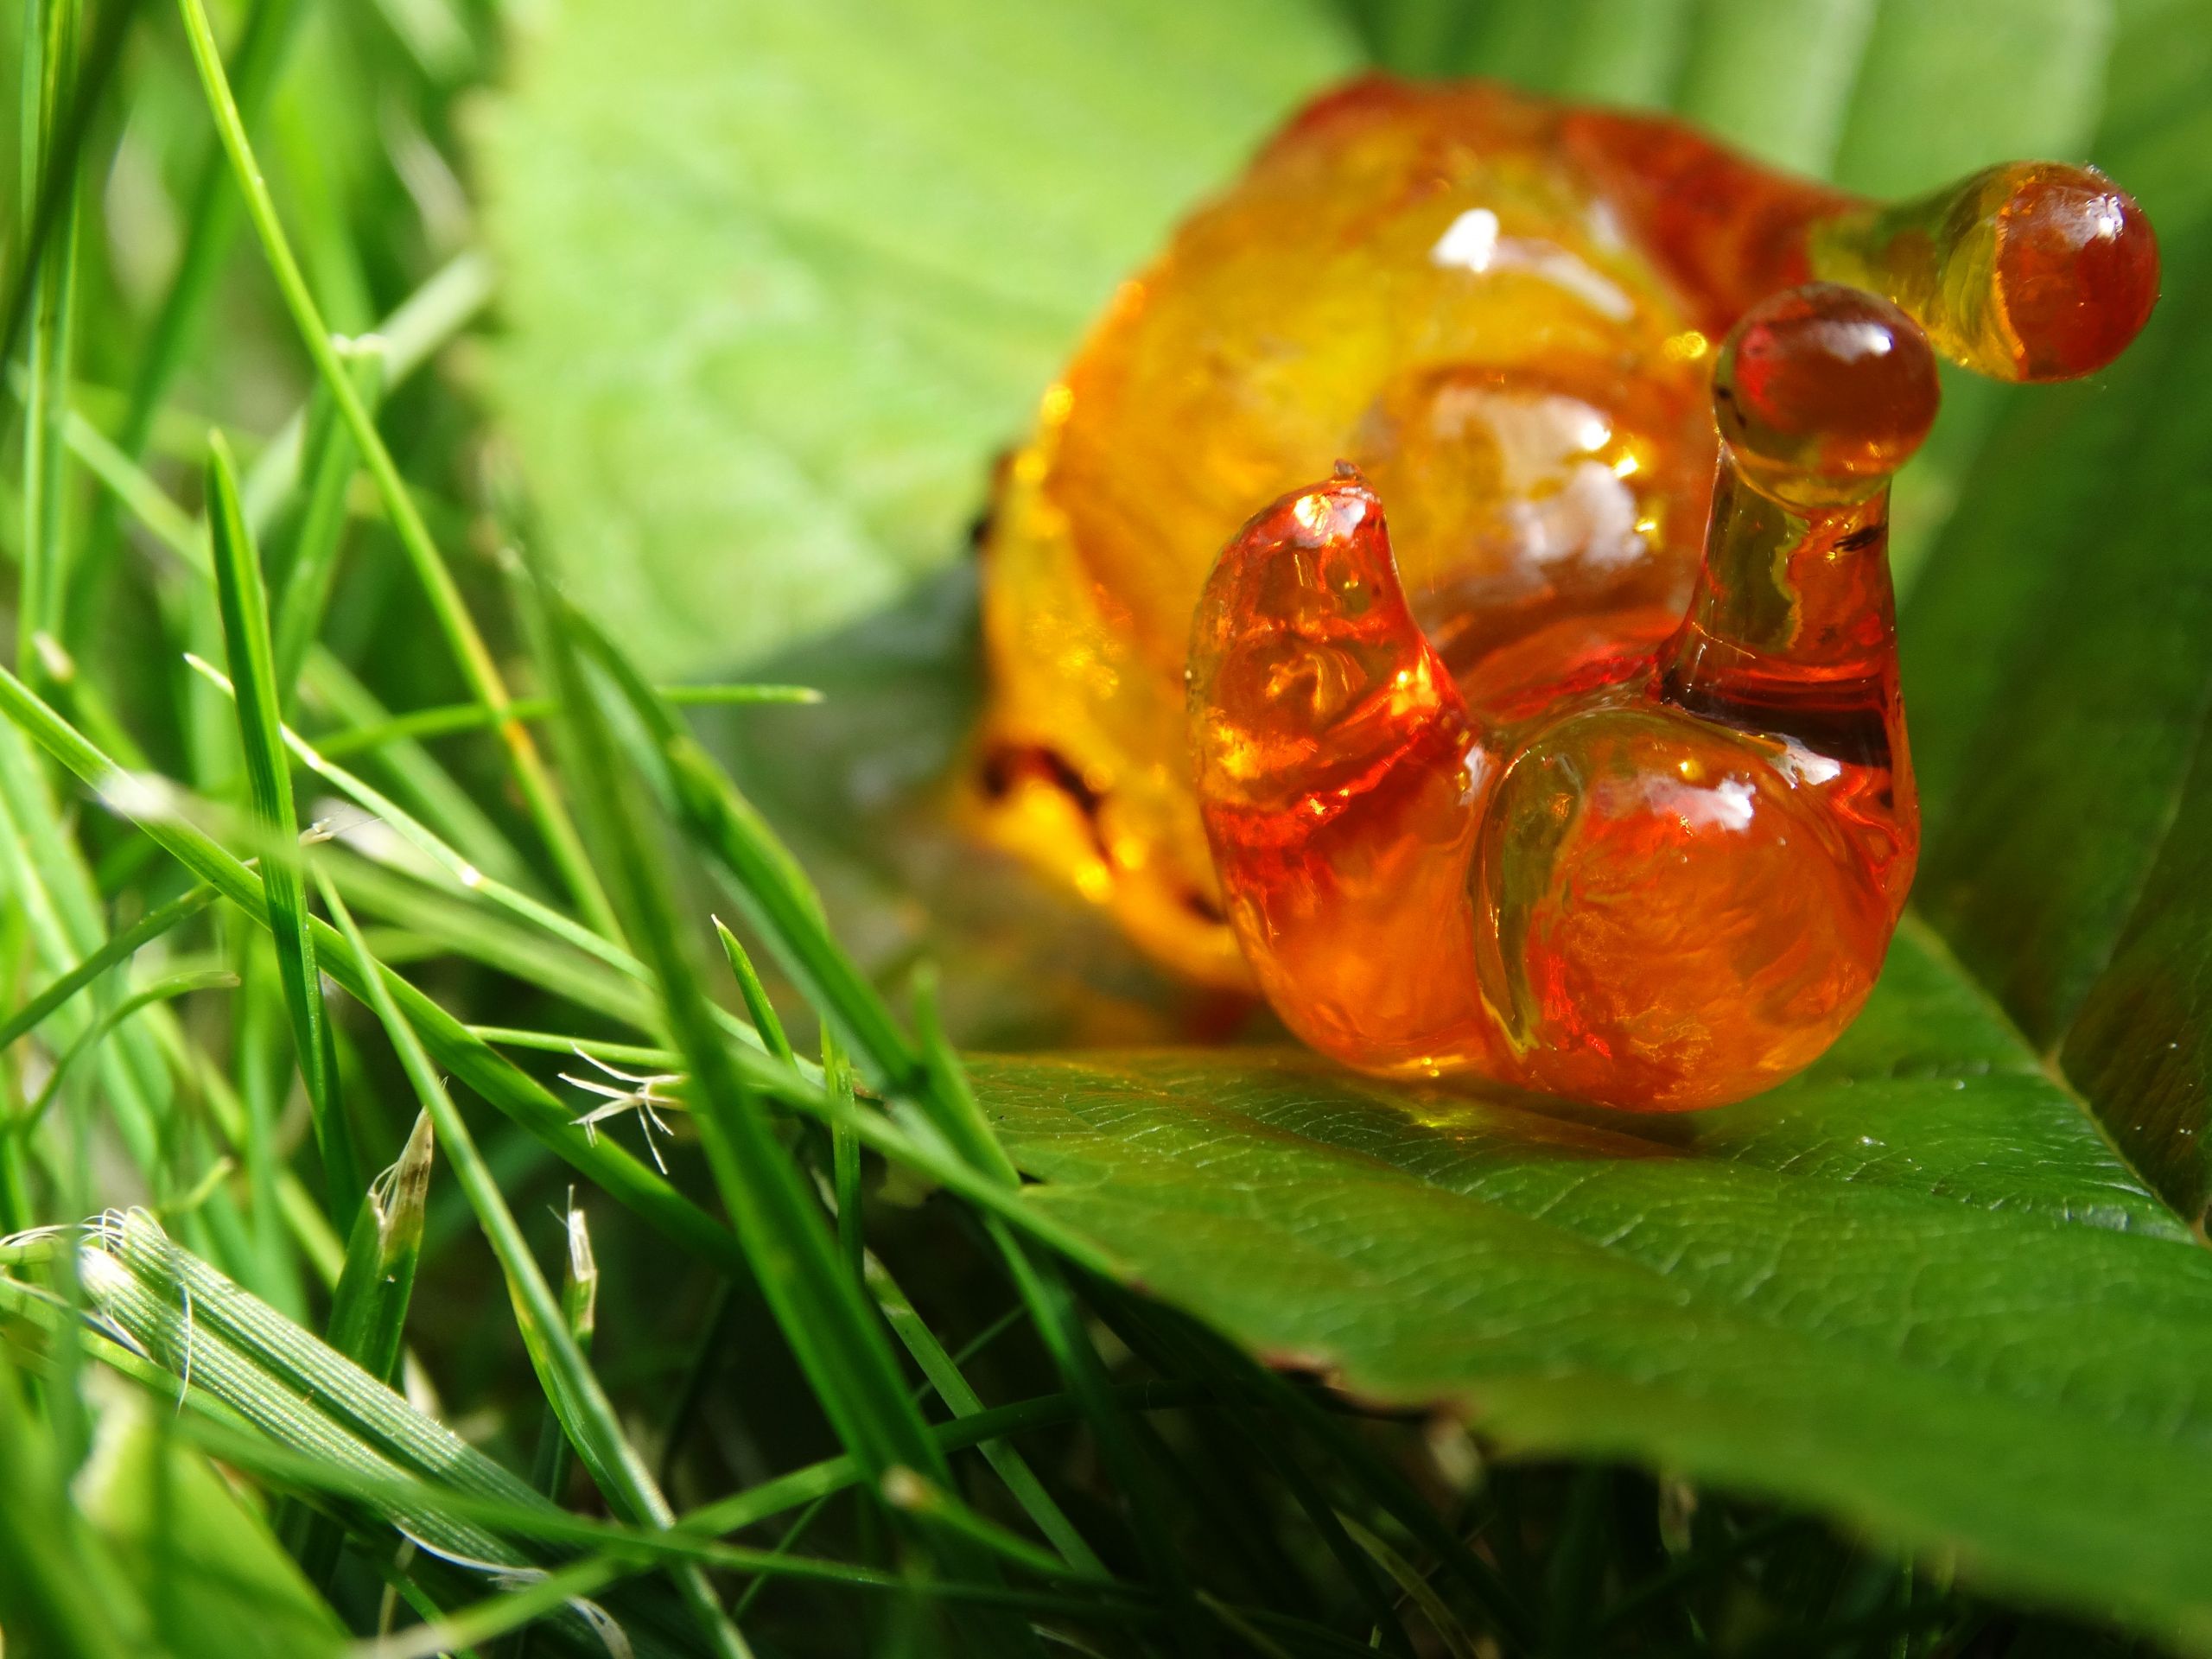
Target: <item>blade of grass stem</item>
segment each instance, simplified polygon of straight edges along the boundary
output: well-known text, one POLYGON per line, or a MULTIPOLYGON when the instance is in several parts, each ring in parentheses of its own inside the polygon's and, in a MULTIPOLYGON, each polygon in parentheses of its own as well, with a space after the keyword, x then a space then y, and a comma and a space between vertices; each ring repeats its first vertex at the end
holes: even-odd
MULTIPOLYGON (((558 717, 561 708, 549 696, 515 697, 502 712, 474 702, 442 705, 403 714, 376 725, 318 735, 315 741, 324 756, 334 759, 404 740, 418 740, 480 729, 506 719, 538 721, 558 717)), ((822 702, 821 691, 810 687, 769 683, 658 687, 659 694, 675 706, 810 705, 822 702)))
MULTIPOLYGON (((576 1451, 606 1497, 632 1521, 667 1529, 677 1518, 621 1427, 506 1203, 415 1030, 399 1009, 341 899, 326 881, 321 889, 325 905, 355 960, 367 1002, 384 1027, 424 1109, 429 1113, 447 1147, 448 1160, 501 1265, 539 1381, 576 1451)), ((750 1652, 702 1571, 678 1570, 676 1583, 712 1649, 728 1659, 750 1659, 750 1652)))
MULTIPOLYGON (((749 957, 740 942, 718 917, 710 918, 752 1020, 772 1056, 789 1065, 796 1063, 796 1055, 749 957)), ((828 1074, 828 1046, 833 1039, 824 1030, 824 1078, 828 1074)), ((851 1078, 848 1069, 842 1081, 849 1093, 851 1078)))
POLYGON ((749 918, 812 1005, 837 1025, 843 1042, 885 1092, 905 1092, 917 1084, 920 1069, 912 1046, 873 986, 865 979, 829 933, 819 900, 797 861, 613 642, 556 594, 546 598, 582 645, 613 680, 656 749, 656 760, 671 792, 679 824, 729 881, 749 918))
MULTIPOLYGON (((931 1388, 957 1419, 973 1419, 986 1412, 982 1400, 880 1260, 870 1253, 864 1257, 865 1281, 887 1321, 907 1348, 931 1388)), ((1103 1563, 1014 1447, 1003 1439, 982 1441, 978 1448, 1015 1500, 1070 1567, 1086 1573, 1103 1572, 1103 1563)))
MULTIPOLYGON (((219 433, 211 435, 207 480, 212 555, 232 682, 237 688, 235 708, 254 809, 268 836, 280 842, 299 834, 282 729, 271 642, 259 563, 244 522, 229 448, 219 433)), ((337 1088, 335 1064, 300 869, 289 860, 264 859, 261 868, 288 1014, 293 1027, 298 1065, 309 1101, 314 1133, 321 1156, 327 1208, 341 1230, 348 1226, 362 1186, 337 1088)))
POLYGON ((1383 1569, 1408 1599, 1414 1604, 1452 1659, 1478 1659, 1478 1649, 1471 1635, 1424 1576, 1383 1540, 1351 1516, 1338 1513, 1338 1519, 1344 1532, 1383 1569))
MULTIPOLYGON (((428 1112, 420 1112, 397 1161, 372 1183, 356 1215, 343 1266, 333 1294, 326 1338, 334 1350, 355 1362, 372 1378, 389 1386, 396 1380, 400 1364, 404 1324, 419 1261, 435 1135, 428 1112)), ((293 1551, 311 1583, 327 1586, 338 1559, 342 1537, 331 1519, 295 1504, 278 1530, 296 1544, 293 1551)))
POLYGON ((623 1575, 624 1564, 613 1557, 601 1556, 582 1560, 518 1584, 463 1609, 446 1611, 411 1628, 358 1643, 353 1650, 353 1659, 428 1659, 490 1643, 499 1637, 523 1630, 586 1599, 623 1575))
MULTIPOLYGON (((282 708, 289 710, 296 701, 298 678, 308 649, 321 628, 347 518, 346 492, 355 470, 357 454, 326 391, 318 385, 312 400, 303 467, 307 486, 274 612, 274 671, 282 708)), ((361 397, 372 410, 381 397, 384 343, 372 336, 340 343, 337 347, 361 397)))
MULTIPOLYGON (((635 1159, 605 1141, 592 1144, 573 1128, 571 1113, 551 1095, 398 974, 384 967, 385 983, 435 1057, 477 1093, 682 1247, 739 1272, 748 1271, 746 1255, 733 1235, 635 1159)), ((110 810, 131 822, 258 926, 269 926, 264 898, 257 875, 196 826, 177 817, 168 788, 124 772, 7 671, 0 666, 0 713, 91 788, 110 810)), ((1018 1192, 978 1175, 946 1149, 892 1122, 880 1112, 861 1113, 856 1129, 864 1145, 998 1216, 1051 1250, 1097 1274, 1112 1276, 1118 1264, 1090 1243, 1021 1199, 1018 1192)), ((831 1108, 818 1085, 738 1040, 724 1024, 723 1058, 759 1093, 827 1123, 831 1108)), ((311 917, 322 965, 340 985, 359 996, 365 977, 335 931, 311 917)))
MULTIPOLYGON (((304 1311, 304 1298, 283 1249, 283 1220, 277 1207, 277 1180, 289 1163, 278 1131, 291 1091, 294 1047, 275 950, 251 928, 232 928, 231 948, 244 985, 230 1020, 231 1064, 245 1117, 244 1166, 248 1176, 254 1250, 245 1258, 233 1258, 227 1269, 266 1300, 296 1318, 304 1311)), ((365 1208, 357 1205, 353 1233, 358 1238, 367 1218, 365 1208)))
POLYGON ((579 1052, 620 1065, 648 1066, 657 1071, 667 1071, 680 1065, 680 1058, 671 1049, 572 1036, 566 1033, 507 1027, 472 1026, 466 1027, 470 1034, 489 1044, 563 1055, 579 1052))
POLYGON ((714 1030, 703 991, 681 947, 682 925, 658 870, 658 855, 630 802, 609 732, 560 620, 544 630, 580 759, 587 768, 587 797, 598 806, 610 862, 636 919, 638 937, 650 942, 671 1033, 696 1088, 694 1113, 719 1188, 779 1324, 837 1432, 876 1480, 901 1464, 938 1477, 945 1469, 898 1376, 896 1365, 854 1278, 843 1272, 790 1155, 771 1134, 758 1092, 736 1071, 714 1030))
POLYGON ((0 1049, 3 1049, 37 1027, 75 995, 140 950, 203 911, 214 898, 213 890, 202 884, 195 884, 178 898, 151 911, 129 928, 111 937, 95 951, 48 984, 0 1024, 0 1049))
MULTIPOLYGON (((670 1033, 683 1056, 694 1086, 695 1117, 715 1179, 769 1306, 835 1430, 877 1483, 894 1466, 905 1466, 943 1486, 950 1477, 943 1455, 903 1386, 893 1353, 855 1280, 843 1270, 795 1162, 773 1135, 760 1094, 736 1067, 683 944, 684 930, 658 866, 658 853, 633 806, 608 728, 566 621, 566 607, 550 607, 546 641, 582 775, 583 797, 593 804, 612 873, 656 970, 670 1033)), ((988 1580, 988 1559, 940 1538, 937 1553, 957 1574, 988 1580)), ((995 1638, 1020 1649, 1034 1645, 1026 1631, 997 1629, 995 1638)))
MULTIPOLYGON (((0 735, 0 868, 23 912, 39 960, 52 971, 61 972, 99 952, 107 938, 94 889, 74 841, 64 829, 46 779, 19 734, 0 735)), ((159 1134, 167 1113, 168 1093, 158 1056, 139 1032, 130 1030, 99 1058, 101 1090, 127 1155, 157 1192, 161 1190, 159 1134)), ((59 1033, 67 1039, 79 1033, 93 1013, 76 1008, 64 1013, 59 1033)))
MULTIPOLYGON (((828 1507, 831 1496, 825 1494, 809 1503, 779 1538, 770 1552, 781 1556, 793 1550, 828 1507)), ((747 1587, 733 1607, 733 1617, 742 1619, 773 1580, 769 1574, 758 1575, 747 1587)))
MULTIPOLYGON (((465 854, 470 864, 519 888, 535 888, 538 884, 514 842, 433 754, 419 743, 404 740, 382 747, 376 758, 384 772, 410 799, 422 817, 465 854)), ((319 643, 310 647, 302 677, 302 699, 320 711, 356 727, 382 723, 388 716, 385 707, 334 655, 319 643)))
MULTIPOLYGON (((524 861, 508 840, 426 749, 402 737, 385 744, 382 759, 428 817, 435 821, 476 867, 512 880, 524 879, 524 861)), ((67 431, 70 444, 97 479, 127 505, 137 519, 196 577, 212 582, 212 563, 201 528, 150 478, 73 410, 67 431)), ((302 687, 317 705, 356 727, 381 727, 391 723, 381 705, 337 658, 317 643, 308 645, 302 687)), ((245 516, 248 531, 254 533, 257 522, 250 505, 245 516)))
POLYGON ((133 992, 102 1011, 86 1030, 56 1057, 44 1085, 24 1113, 8 1126, 9 1134, 24 1141, 35 1133, 74 1063, 142 1008, 204 989, 235 988, 238 977, 228 969, 214 968, 169 976, 133 992))
MULTIPOLYGON (((183 241, 159 308, 138 353, 113 448, 125 461, 136 462, 147 450, 167 391, 186 357, 237 228, 238 197, 228 188, 227 162, 220 144, 211 144, 200 158, 188 192, 183 219, 183 241)), ((244 122, 257 124, 295 32, 301 0, 253 0, 232 60, 230 73, 244 122)), ((106 573, 111 564, 119 526, 114 507, 104 499, 96 508, 86 537, 85 556, 71 593, 72 619, 82 625, 96 612, 106 573)))
MULTIPOLYGON (((23 450, 23 544, 17 597, 17 664, 24 673, 62 682, 70 677, 61 604, 68 576, 63 520, 66 448, 62 429, 67 409, 79 221, 80 182, 74 168, 59 184, 60 198, 50 238, 35 264, 23 450)), ((77 54, 79 10, 78 0, 31 0, 26 54, 27 171, 36 178, 47 157, 59 154, 60 126, 71 91, 77 54)), ((25 191, 26 208, 35 213, 30 191, 25 191)), ((27 239, 35 227, 27 222, 22 227, 27 239)))
MULTIPOLYGON (((567 1328, 579 1354, 588 1360, 595 1335, 599 1274, 590 1241, 586 1213, 576 1205, 571 1191, 564 1218, 568 1249, 562 1296, 562 1312, 567 1328)), ((570 1447, 558 1419, 550 1409, 540 1430, 531 1482, 536 1489, 557 1503, 565 1490, 570 1462, 570 1447)))
MULTIPOLYGON (((982 1229, 1001 1255, 1040 1338, 1070 1389, 1092 1409, 1091 1425, 1101 1453, 1130 1509, 1133 1531, 1154 1580, 1185 1615, 1175 1624, 1179 1641, 1190 1644, 1193 1590, 1180 1556, 1169 1541, 1159 1494, 1128 1424, 1113 1399, 1110 1381, 1084 1325, 1077 1302, 1058 1262, 1036 1255, 995 1216, 986 1216, 982 1229)), ((921 1086, 918 1094, 931 1122, 978 1176, 1007 1190, 1019 1190, 1020 1176, 990 1128, 937 1019, 934 974, 925 970, 915 976, 914 1008, 920 1046, 921 1086)))
POLYGON ((861 1160, 855 1124, 858 1111, 850 1065, 826 1021, 821 1030, 820 1050, 825 1090, 831 1103, 832 1176, 837 1244, 848 1269, 855 1282, 864 1282, 863 1261, 867 1249, 862 1212, 861 1160))
MULTIPOLYGON (((377 325, 373 332, 385 346, 384 390, 387 397, 472 321, 489 302, 494 285, 491 263, 481 254, 470 250, 456 255, 436 270, 377 325)), ((258 534, 270 526, 279 508, 297 485, 305 450, 306 409, 295 410, 257 457, 246 479, 244 493, 249 525, 258 534)))
POLYGON ((171 1242, 148 1217, 134 1214, 102 1218, 81 1256, 86 1282, 99 1311, 175 1378, 170 1396, 190 1404, 201 1394, 213 1396, 267 1436, 331 1471, 395 1484, 404 1495, 378 1508, 404 1530, 441 1553, 466 1560, 527 1566, 529 1558, 493 1528, 461 1516, 440 1501, 443 1488, 524 1510, 543 1502, 526 1484, 408 1404, 357 1366, 171 1242))
POLYGON ((317 855, 349 899, 429 942, 434 954, 443 952, 466 957, 592 1011, 645 1031, 651 1022, 650 992, 638 976, 493 911, 429 873, 362 855, 342 840, 317 855))
POLYGON ((120 0, 119 3, 99 8, 97 28, 81 57, 66 113, 48 128, 48 143, 40 147, 35 180, 27 181, 22 199, 31 205, 0 302, 0 364, 13 359, 32 305, 36 279, 65 204, 76 188, 83 146, 139 8, 138 0, 120 0))
POLYGON ((404 1325, 422 1246, 429 1190, 435 1157, 435 1131, 429 1113, 421 1110, 397 1161, 370 1185, 334 1297, 327 1340, 378 1380, 390 1384, 398 1375, 404 1325))
MULTIPOLYGON (((456 893, 479 896, 633 978, 646 978, 643 963, 589 929, 476 868, 466 857, 391 798, 348 771, 332 763, 287 725, 276 728, 278 741, 299 762, 394 830, 449 876, 456 893)), ((186 662, 235 702, 238 693, 232 680, 189 652, 186 662)))
MULTIPOLYGON (((512 699, 410 492, 336 351, 284 232, 227 81, 202 0, 178 0, 186 32, 218 131, 274 278, 325 386, 329 390, 377 486, 389 518, 474 697, 486 706, 503 712, 512 699)), ((505 717, 499 727, 518 786, 567 887, 587 918, 609 938, 619 936, 607 899, 527 729, 505 717)))
POLYGON ((894 1466, 884 1478, 880 1486, 884 1499, 893 1509, 919 1517, 987 1550, 1026 1572, 1051 1580, 1108 1584, 1114 1582, 1102 1567, 1077 1567, 987 1519, 950 1494, 907 1469, 894 1466))
POLYGON ((1046 1350, 1071 1391, 1083 1402, 1102 1457, 1129 1509, 1131 1526, 1149 1575, 1180 1615, 1170 1624, 1172 1635, 1187 1651, 1198 1652, 1192 1618, 1194 1592, 1182 1560, 1167 1532, 1159 1494, 1114 1393, 1106 1370, 1082 1325, 1072 1295, 1056 1262, 1038 1260, 997 1218, 986 1217, 983 1227, 1001 1256, 1046 1350))

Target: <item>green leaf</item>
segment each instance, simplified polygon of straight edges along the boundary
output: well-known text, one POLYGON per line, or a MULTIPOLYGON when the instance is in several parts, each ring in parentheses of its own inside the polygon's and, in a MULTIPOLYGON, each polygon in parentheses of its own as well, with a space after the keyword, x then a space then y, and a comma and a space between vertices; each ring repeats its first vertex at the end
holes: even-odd
POLYGON ((2212 7, 2196 0, 2132 7, 2115 53, 2114 95, 2099 158, 2139 193, 2165 245, 2165 293, 2145 334, 2106 377, 2012 404, 1967 481, 1961 505, 1903 621, 1907 690, 1929 830, 1916 899, 2042 1052, 2062 1062, 2129 1156, 2186 1216, 2204 1215, 2212 1188, 2212 753, 2204 742, 2212 698, 2212 486, 2202 460, 2212 442, 2212 181, 2173 153, 2171 133, 2204 129, 2205 86, 2212 84, 2212 7))
POLYGON ((1697 1117, 1637 1120, 1535 1108, 1505 1098, 1412 1093, 1349 1076, 1306 1055, 1218 1052, 974 1062, 983 1104, 1033 1185, 1026 1199, 1109 1251, 1124 1279, 1198 1314, 1276 1363, 1316 1369, 1357 1395, 1395 1405, 1449 1404, 1512 1451, 1628 1458, 1828 1512, 1885 1544, 1953 1557, 1980 1582, 2093 1611, 2118 1610, 2199 1649, 2212 1650, 2212 1408, 2200 1386, 2212 1363, 2212 1261, 2146 1192, 1961 974, 1910 930, 1867 1014, 1813 1072, 1761 1100, 1697 1117))
POLYGON ((513 92, 494 105, 480 146, 489 234, 505 270, 505 334, 493 385, 543 524, 581 600, 642 659, 670 670, 736 661, 882 606, 918 574, 960 553, 995 454, 1019 438, 1037 397, 1083 327, 1195 196, 1218 186, 1295 100, 1355 66, 1350 37, 1315 0, 1129 0, 1074 6, 942 0, 580 1, 520 54, 513 92))

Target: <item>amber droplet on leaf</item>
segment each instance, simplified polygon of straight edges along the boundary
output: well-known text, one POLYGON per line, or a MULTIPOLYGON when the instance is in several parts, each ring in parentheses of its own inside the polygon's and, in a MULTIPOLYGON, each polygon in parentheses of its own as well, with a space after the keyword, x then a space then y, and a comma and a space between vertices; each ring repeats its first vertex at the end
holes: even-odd
POLYGON ((1068 879, 1163 962, 1200 982, 1256 987, 1300 1037, 1356 1067, 1395 1075, 1479 1077, 1636 1109, 1681 1109, 1741 1098, 1810 1064, 1847 1025, 1872 987, 1909 886, 1919 839, 1886 559, 1888 480, 1927 436, 1937 402, 1935 353, 2009 379, 2057 378, 2101 366, 2139 329, 2156 294, 2157 249, 2136 206, 2094 173, 2036 162, 1993 168, 1914 203, 1873 205, 1757 167, 1676 122, 1554 105, 1478 83, 1417 86, 1371 78, 1316 102, 1121 296, 1044 402, 1037 435, 1006 469, 986 541, 985 629, 994 691, 979 740, 979 820, 996 839, 1068 879))

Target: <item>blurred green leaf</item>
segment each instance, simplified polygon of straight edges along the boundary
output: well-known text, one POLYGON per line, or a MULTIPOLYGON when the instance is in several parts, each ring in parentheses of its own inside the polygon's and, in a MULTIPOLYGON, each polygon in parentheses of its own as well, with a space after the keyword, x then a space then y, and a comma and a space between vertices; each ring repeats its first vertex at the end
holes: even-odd
POLYGON ((2212 769, 2204 740, 2212 703, 2212 177, 2174 147, 2173 134, 2212 131, 2212 7, 2201 0, 2153 0, 2126 10, 2100 160, 2138 190, 2164 243, 2165 293, 2146 334, 2107 376, 2013 404, 1968 480, 1957 512, 1904 620, 1906 680, 1929 832, 1916 900, 2041 1050, 2082 1087, 2124 1151, 2188 1217, 2202 1217, 2212 1192, 2212 769))
POLYGON ((1939 7, 1909 0, 1560 0, 1558 4, 1469 4, 1466 0, 1337 0, 1382 65, 1414 75, 1490 75, 1570 98, 1672 109, 1764 159, 1878 195, 1918 191, 1999 158, 2075 154, 2095 126, 2113 0, 1955 0, 1939 7))
POLYGON ((507 323, 493 385, 540 516, 581 600, 642 659, 665 671, 735 661, 883 606, 919 574, 958 555, 996 454, 1020 438, 1036 398, 1084 327, 1196 196, 1221 184, 1296 99, 1356 66, 1351 39, 1318 0, 1135 0, 1042 7, 1010 0, 577 1, 520 49, 513 90, 491 110, 480 145, 489 233, 503 264, 507 323))
POLYGON ((86 1516, 145 1599, 167 1649, 184 1659, 307 1659, 343 1653, 349 1644, 346 1630, 276 1541, 261 1516, 244 1504, 206 1459, 155 1421, 143 1398, 119 1391, 108 1410, 99 1452, 75 1488, 86 1516))
POLYGON ((2163 1211, 1954 966, 1909 931, 1867 1014, 1813 1072, 1760 1100, 1694 1118, 1573 1117, 1509 1099, 1411 1092, 1348 1076, 1307 1055, 1187 1052, 975 1063, 985 1108, 1034 1185, 1026 1198, 1110 1251, 1128 1280, 1201 1316, 1275 1363, 1316 1370, 1354 1395, 1394 1405, 1451 1404, 1510 1451, 1626 1458, 1823 1510, 1885 1543, 1955 1560, 1980 1582, 2091 1610, 2120 1609, 2199 1650, 2212 1651, 2212 1413, 2200 1386, 2212 1363, 2212 1259, 2163 1211))

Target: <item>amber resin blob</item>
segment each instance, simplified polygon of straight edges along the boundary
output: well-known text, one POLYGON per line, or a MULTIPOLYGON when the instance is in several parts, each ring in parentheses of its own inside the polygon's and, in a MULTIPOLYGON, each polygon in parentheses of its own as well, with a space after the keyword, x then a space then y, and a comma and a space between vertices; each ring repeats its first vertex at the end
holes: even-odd
POLYGON ((1257 988, 1301 1039, 1356 1067, 1410 1076, 1468 1075, 1635 1109, 1682 1109, 1738 1099, 1798 1071, 1832 1043, 1870 990, 1910 884, 1918 838, 1886 563, 1887 486, 1936 416, 1935 352, 2006 379, 2058 379, 2101 367, 2138 332, 2157 296, 2156 243, 2135 204, 2092 170, 2034 162, 1992 168, 1922 201, 1878 206, 1763 170, 1674 122, 1562 106, 1481 84, 1418 87, 1376 79, 1312 105, 1116 302, 1043 405, 1039 431, 1003 475, 986 543, 986 633, 994 691, 979 741, 976 798, 988 833, 1073 882, 1157 957, 1197 982, 1257 988))

